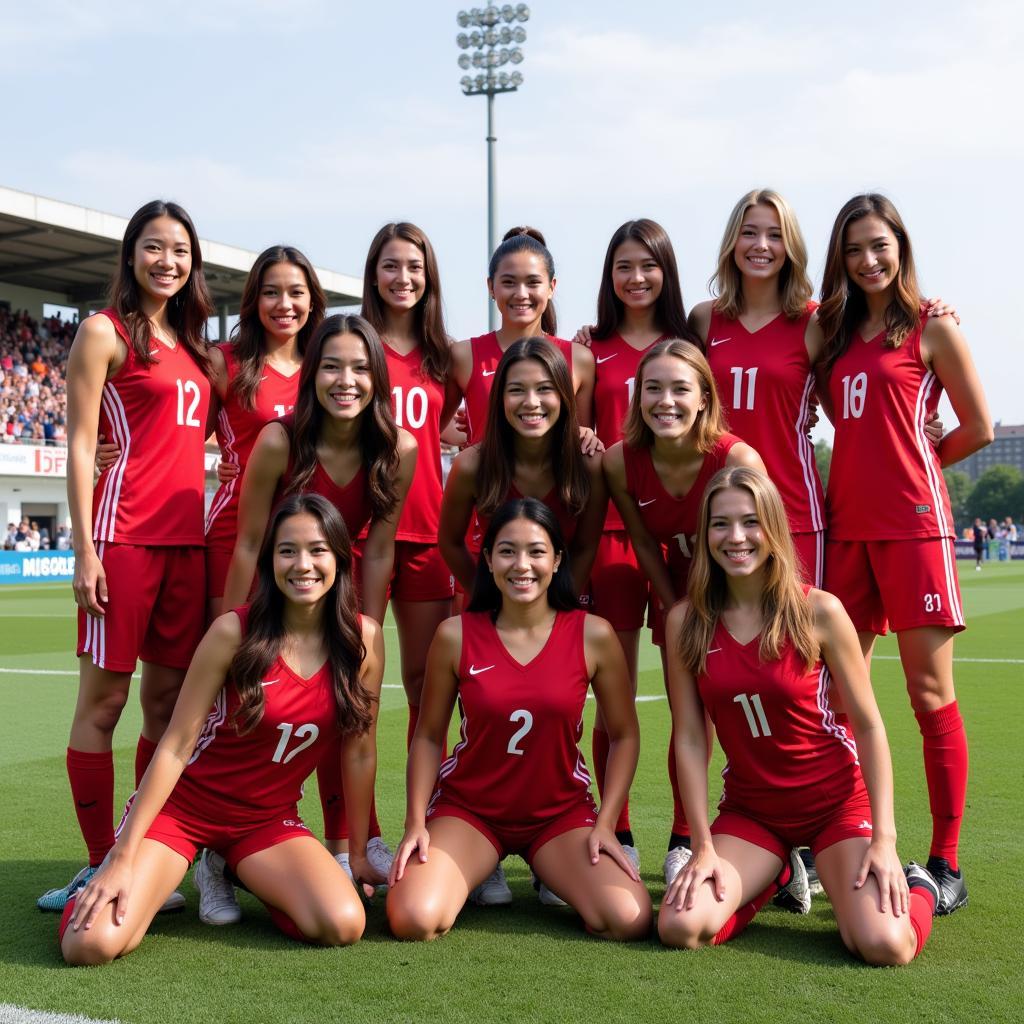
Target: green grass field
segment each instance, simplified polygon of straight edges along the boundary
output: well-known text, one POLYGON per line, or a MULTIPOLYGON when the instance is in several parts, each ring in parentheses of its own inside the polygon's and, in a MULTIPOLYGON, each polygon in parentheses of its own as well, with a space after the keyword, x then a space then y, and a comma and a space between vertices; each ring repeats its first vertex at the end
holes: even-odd
MULTIPOLYGON (((0 587, 0 868, 0 1003, 129 1022, 366 1020, 371 1021, 829 1021, 1019 1021, 1024 1017, 1021 948, 1019 830, 1024 799, 1024 772, 1013 739, 1024 664, 1024 564, 988 564, 980 574, 963 562, 963 593, 970 627, 957 643, 957 686, 972 748, 971 780, 962 854, 970 889, 970 907, 936 924, 924 955, 907 969, 867 969, 844 953, 826 900, 819 896, 806 919, 767 909, 738 940, 724 947, 692 953, 665 951, 654 941, 618 947, 587 938, 571 911, 540 907, 523 862, 511 857, 506 866, 516 899, 512 908, 466 908, 450 936, 430 945, 400 944, 389 937, 381 900, 369 909, 365 939, 352 949, 305 949, 280 936, 257 901, 243 894, 244 923, 214 930, 197 922, 197 895, 187 879, 185 913, 158 918, 141 949, 125 960, 101 969, 66 969, 57 954, 55 916, 38 913, 34 900, 45 889, 65 882, 85 862, 65 776, 64 753, 76 686, 73 606, 67 586, 0 587)), ((648 647, 642 663, 640 717, 644 747, 632 797, 633 822, 645 879, 657 905, 662 893, 661 867, 672 804, 665 776, 668 716, 655 650, 648 647)), ((894 751, 900 856, 924 861, 930 831, 918 732, 905 695, 894 641, 879 642, 872 676, 894 751)), ((381 714, 378 803, 387 841, 397 843, 404 810, 405 704, 398 680, 395 632, 388 624, 389 662, 381 714)), ((118 800, 128 796, 139 717, 137 703, 126 713, 117 735, 118 800)), ((321 819, 314 785, 302 813, 315 830, 321 819)))

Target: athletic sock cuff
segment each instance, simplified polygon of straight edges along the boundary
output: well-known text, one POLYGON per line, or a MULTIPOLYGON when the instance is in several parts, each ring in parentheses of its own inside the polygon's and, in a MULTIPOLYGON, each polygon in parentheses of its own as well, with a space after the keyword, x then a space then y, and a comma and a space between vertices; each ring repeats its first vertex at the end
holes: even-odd
POLYGON ((923 712, 915 711, 915 716, 918 722, 921 735, 927 737, 941 736, 963 729, 963 721, 958 708, 958 704, 955 700, 949 704, 931 712, 923 712))
POLYGON ((66 752, 66 759, 67 765, 86 770, 101 770, 113 766, 113 751, 91 752, 75 750, 69 747, 66 752))

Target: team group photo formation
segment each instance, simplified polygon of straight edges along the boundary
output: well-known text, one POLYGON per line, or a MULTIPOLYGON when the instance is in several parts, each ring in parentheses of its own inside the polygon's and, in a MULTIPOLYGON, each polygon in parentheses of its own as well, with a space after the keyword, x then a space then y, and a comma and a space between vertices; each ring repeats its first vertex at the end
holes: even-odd
POLYGON ((178 203, 155 199, 134 212, 124 236, 108 306, 78 325, 67 363, 68 488, 80 670, 66 769, 88 863, 74 877, 39 896, 39 909, 56 912, 60 953, 69 965, 105 964, 138 948, 156 915, 184 906, 180 883, 192 867, 202 922, 215 928, 240 921, 237 887, 256 895, 280 930, 300 943, 351 945, 365 930, 364 898, 385 891, 387 922, 396 940, 433 941, 454 928, 463 905, 511 903, 502 861, 524 858, 542 903, 570 906, 593 937, 689 949, 733 941, 769 900, 797 915, 809 911, 812 884, 825 891, 848 953, 872 965, 907 965, 924 950, 934 920, 969 903, 957 850, 967 788, 968 746, 954 688, 953 639, 965 626, 955 565, 953 516, 942 472, 992 440, 987 404, 954 308, 920 294, 908 226, 883 194, 855 195, 836 215, 817 299, 796 215, 778 192, 753 189, 728 214, 714 272, 714 299, 685 310, 672 240, 654 219, 629 220, 611 234, 598 287, 596 323, 558 337, 555 259, 535 227, 512 227, 490 257, 486 283, 501 326, 458 342, 444 328, 441 270, 427 235, 412 222, 386 223, 368 245, 361 313, 329 315, 314 265, 295 247, 272 244, 252 265, 231 339, 208 345, 204 326, 213 312, 195 224, 178 203), (641 740, 634 700, 639 646, 651 641, 661 653, 671 737, 665 784, 672 794, 661 907, 655 914, 631 828, 629 798, 641 740), (921 743, 933 835, 927 851, 897 851, 891 754, 868 674, 875 637, 893 630, 921 743), (381 624, 392 604, 408 715, 404 835, 391 850, 375 810, 376 721, 385 661, 381 624), (112 743, 138 662, 142 713, 132 798, 117 820, 112 743), (823 415, 836 429, 828 487, 823 493, 808 430, 823 415), (314 773, 323 809, 323 835, 305 826, 296 803, 314 773), (221 487, 205 509, 205 439, 216 433, 221 487), (708 763, 715 742, 727 758, 718 808, 708 809, 708 763), (936 410, 945 391, 959 423, 945 431, 936 410), (598 708, 591 735, 582 734, 588 693, 598 708))

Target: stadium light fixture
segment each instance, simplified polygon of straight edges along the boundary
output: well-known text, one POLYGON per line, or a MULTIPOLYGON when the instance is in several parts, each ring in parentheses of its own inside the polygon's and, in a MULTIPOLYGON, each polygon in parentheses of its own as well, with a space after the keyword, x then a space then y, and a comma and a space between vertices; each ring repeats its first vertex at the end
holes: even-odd
MULTIPOLYGON (((498 93, 515 92, 524 81, 522 72, 501 70, 506 64, 519 65, 524 59, 520 46, 526 39, 526 32, 522 25, 530 18, 530 8, 524 3, 499 5, 491 4, 485 7, 459 11, 456 19, 461 31, 455 40, 462 51, 458 58, 458 65, 464 72, 474 68, 480 73, 463 75, 460 82, 465 96, 486 96, 487 103, 488 261, 496 246, 496 138, 494 128, 494 98, 498 93)), ((488 308, 489 327, 493 330, 497 325, 496 307, 489 301, 488 308)))

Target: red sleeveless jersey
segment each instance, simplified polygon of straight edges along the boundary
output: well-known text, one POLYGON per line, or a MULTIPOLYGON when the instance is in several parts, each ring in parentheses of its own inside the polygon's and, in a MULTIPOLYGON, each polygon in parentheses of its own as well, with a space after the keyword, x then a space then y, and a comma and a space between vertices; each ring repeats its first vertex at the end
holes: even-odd
POLYGON ((298 389, 299 372, 287 377, 265 362, 264 371, 256 391, 254 407, 250 409, 242 405, 234 386, 240 367, 233 342, 220 345, 226 363, 228 383, 227 393, 218 416, 216 430, 222 461, 239 467, 239 473, 235 478, 221 485, 212 502, 206 519, 206 545, 231 552, 236 539, 238 503, 242 475, 259 433, 266 423, 292 413, 298 389))
POLYGON ((920 352, 923 320, 899 348, 886 347, 884 332, 867 342, 855 333, 848 347, 832 367, 828 386, 835 413, 835 436, 827 496, 830 540, 892 540, 919 537, 956 537, 950 505, 938 455, 922 428, 937 406, 944 386, 924 363, 920 352))
POLYGON ((107 309, 98 314, 107 316, 128 348, 127 358, 119 371, 103 386, 98 431, 119 446, 121 454, 98 478, 93 492, 93 540, 143 546, 201 546, 204 542, 203 531, 206 423, 211 393, 210 382, 181 342, 173 350, 154 338, 149 342, 154 361, 146 367, 137 360, 126 329, 114 310, 107 309))
POLYGON ((414 476, 404 503, 396 533, 396 540, 436 545, 442 489, 440 442, 440 419, 445 397, 445 387, 423 370, 421 348, 402 356, 385 343, 384 348, 390 379, 393 407, 396 423, 413 434, 418 444, 418 454, 414 476))
POLYGON ((781 314, 753 334, 737 319, 728 319, 713 310, 708 334, 707 355, 731 431, 759 451, 769 475, 780 491, 792 533, 818 532, 825 528, 823 492, 817 470, 813 445, 806 434, 810 403, 815 381, 804 338, 811 310, 794 321, 781 314))
POLYGON ((779 659, 762 664, 759 657, 760 636, 743 645, 733 638, 720 619, 707 654, 707 671, 697 679, 699 693, 727 759, 721 807, 755 814, 757 818, 784 821, 807 818, 813 807, 840 803, 860 785, 857 749, 851 732, 836 722, 828 701, 830 679, 827 668, 819 661, 809 672, 790 642, 785 644, 779 659))
POLYGON ((589 680, 584 651, 584 611, 560 611, 544 648, 527 665, 518 664, 503 644, 488 612, 463 613, 458 692, 461 726, 460 740, 441 768, 432 801, 453 802, 487 819, 523 825, 542 824, 579 805, 589 792, 590 779, 579 745, 589 680))
MULTIPOLYGON (((591 343, 595 362, 594 415, 596 433, 607 448, 623 439, 623 429, 639 363, 647 349, 637 350, 616 334, 604 339, 596 339, 591 343)), ((625 527, 613 502, 609 501, 605 524, 605 532, 623 531, 625 527)), ((659 337, 652 345, 663 339, 659 337)))
MULTIPOLYGON (((372 514, 367 485, 367 471, 364 463, 348 484, 340 486, 330 477, 318 460, 313 475, 302 493, 315 493, 327 499, 340 513, 353 543, 359 534, 370 522, 372 514)), ((275 505, 286 494, 292 475, 292 465, 290 459, 288 468, 278 487, 274 500, 275 505)))
MULTIPOLYGON (((265 706, 263 717, 251 732, 239 736, 233 717, 241 701, 231 680, 219 692, 189 761, 167 805, 202 820, 214 820, 233 826, 261 823, 296 804, 302 795, 302 784, 340 733, 333 688, 326 663, 308 679, 301 678, 279 656, 263 678, 265 706)), ((235 609, 246 630, 248 608, 235 609)))
MULTIPOLYGON (((571 514, 558 493, 557 488, 552 488, 545 496, 539 499, 550 509, 557 519, 566 546, 570 545, 575 534, 578 521, 578 517, 571 514)), ((476 518, 479 541, 481 542, 490 522, 490 518, 486 518, 477 513, 476 518)), ((506 495, 505 501, 517 500, 525 497, 513 481, 506 495)))
MULTIPOLYGON (((482 442, 487 420, 491 388, 496 370, 503 354, 495 331, 485 335, 471 338, 472 369, 464 394, 467 418, 469 444, 482 442)), ((572 376, 572 342, 549 336, 549 340, 563 353, 572 376)))
POLYGON ((650 448, 633 448, 622 442, 628 495, 633 498, 645 527, 654 539, 662 545, 669 572, 680 593, 685 592, 699 520, 700 504, 707 485, 712 476, 725 466, 728 453, 741 438, 724 432, 705 456, 697 477, 687 494, 678 499, 666 491, 654 467, 650 448))

